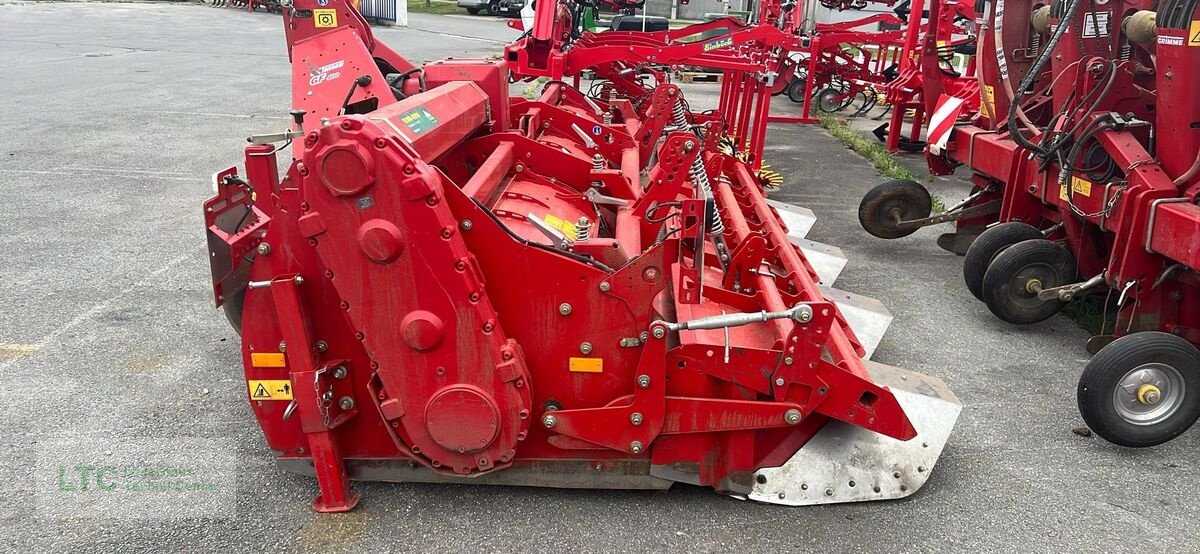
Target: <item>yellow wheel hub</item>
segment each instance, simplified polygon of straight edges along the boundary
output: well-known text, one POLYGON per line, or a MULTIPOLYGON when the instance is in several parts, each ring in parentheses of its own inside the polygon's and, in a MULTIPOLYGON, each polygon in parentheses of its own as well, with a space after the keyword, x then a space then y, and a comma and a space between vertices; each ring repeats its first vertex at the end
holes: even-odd
POLYGON ((1137 391, 1137 398, 1140 403, 1149 405, 1158 403, 1161 399, 1162 395, 1160 390, 1157 386, 1149 384, 1143 384, 1137 391))

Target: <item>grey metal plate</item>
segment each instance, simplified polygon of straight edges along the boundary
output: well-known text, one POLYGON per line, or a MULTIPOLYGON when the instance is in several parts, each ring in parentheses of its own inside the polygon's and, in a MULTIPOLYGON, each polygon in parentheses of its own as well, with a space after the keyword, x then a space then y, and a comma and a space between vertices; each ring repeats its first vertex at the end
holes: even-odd
POLYGON ((800 239, 804 239, 815 223, 816 217, 814 213, 809 209, 768 199, 766 202, 775 209, 788 229, 788 238, 794 242, 800 239))
POLYGON ((889 310, 879 301, 875 299, 826 286, 821 286, 820 290, 828 299, 834 301, 866 352, 864 359, 870 359, 889 327, 893 317, 889 310))
POLYGON ((902 498, 912 494, 925 484, 950 435, 961 409, 960 402, 941 380, 933 377, 867 361, 866 365, 874 382, 890 388, 919 434, 909 441, 900 441, 839 421, 832 421, 781 467, 763 469, 756 472, 753 488, 747 497, 756 501, 795 506, 902 498))
POLYGON ((800 239, 791 241, 801 249, 802 253, 819 277, 821 285, 832 285, 836 280, 847 263, 847 259, 842 250, 838 247, 805 239, 800 239))

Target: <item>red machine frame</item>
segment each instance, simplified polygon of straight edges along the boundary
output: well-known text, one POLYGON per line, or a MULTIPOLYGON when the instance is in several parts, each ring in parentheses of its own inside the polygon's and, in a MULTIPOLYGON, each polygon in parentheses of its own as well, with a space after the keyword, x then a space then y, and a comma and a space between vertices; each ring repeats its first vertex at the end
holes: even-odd
MULTIPOLYGON (((818 286, 819 275, 796 246, 753 172, 726 137, 725 120, 687 112, 677 86, 660 82, 648 90, 622 75, 614 42, 640 40, 616 33, 591 50, 612 78, 609 89, 639 92, 634 101, 615 92, 592 97, 557 79, 532 100, 509 98, 509 63, 539 59, 537 44, 506 50, 507 60, 447 60, 416 67, 376 40, 357 12, 340 0, 329 0, 336 28, 317 27, 309 2, 300 0, 284 14, 293 68, 293 130, 250 138, 243 177, 233 167, 217 175, 218 196, 205 204, 216 300, 240 327, 248 395, 269 444, 286 467, 315 474, 321 493, 312 506, 321 512, 353 509, 350 478, 629 488, 664 488, 677 480, 786 505, 907 496, 923 484, 959 412, 955 396, 934 378, 863 361, 866 350, 845 318, 818 286), (830 483, 826 494, 775 473, 816 440, 852 441, 856 432, 868 435, 858 448, 885 448, 893 463, 856 468, 848 482, 830 483), (276 142, 293 144, 293 162, 284 176, 278 174, 276 142)), ((583 69, 569 56, 550 55, 546 70, 558 78, 583 69)), ((735 44, 779 36, 758 27, 737 30, 735 44)), ((709 54, 709 62, 745 67, 729 55, 709 54)), ((831 460, 852 469, 861 459, 831 460)), ((748 133, 746 118, 730 122, 748 133)))

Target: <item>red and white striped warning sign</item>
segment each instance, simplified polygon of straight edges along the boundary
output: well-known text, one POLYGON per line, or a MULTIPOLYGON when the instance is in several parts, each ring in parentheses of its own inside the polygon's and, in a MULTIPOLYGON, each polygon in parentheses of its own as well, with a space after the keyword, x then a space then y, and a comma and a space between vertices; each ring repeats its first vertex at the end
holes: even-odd
POLYGON ((939 98, 933 113, 930 117, 927 138, 927 144, 934 146, 940 150, 945 148, 954 125, 963 109, 964 103, 963 99, 942 94, 939 98))

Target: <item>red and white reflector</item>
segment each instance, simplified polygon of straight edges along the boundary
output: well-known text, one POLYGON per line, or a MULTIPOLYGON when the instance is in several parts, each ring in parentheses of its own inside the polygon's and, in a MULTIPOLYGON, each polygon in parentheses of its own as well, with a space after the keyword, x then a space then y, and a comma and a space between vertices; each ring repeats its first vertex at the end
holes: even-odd
POLYGON ((933 114, 930 116, 929 129, 927 136, 927 144, 940 150, 945 148, 954 125, 963 109, 964 103, 963 99, 942 94, 939 98, 933 114))

